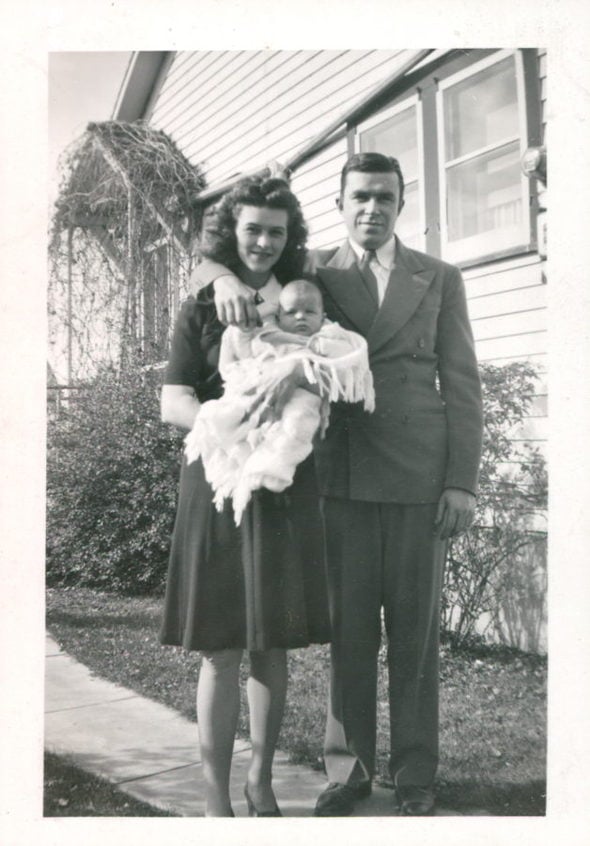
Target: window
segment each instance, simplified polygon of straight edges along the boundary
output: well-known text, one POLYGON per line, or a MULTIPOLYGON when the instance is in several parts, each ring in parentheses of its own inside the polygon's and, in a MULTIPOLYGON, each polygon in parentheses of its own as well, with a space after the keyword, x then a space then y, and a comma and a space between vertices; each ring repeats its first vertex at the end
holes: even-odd
POLYGON ((429 67, 427 63, 413 78, 411 94, 407 89, 393 102, 356 127, 351 127, 356 152, 375 151, 398 157, 406 182, 406 204, 396 224, 396 232, 407 245, 465 266, 534 249, 535 230, 531 220, 531 205, 536 189, 522 172, 521 159, 526 148, 537 136, 538 111, 536 86, 538 70, 533 50, 487 50, 443 51, 429 67))
POLYGON ((421 112, 418 97, 413 97, 394 107, 380 113, 359 126, 357 136, 357 151, 362 152, 379 152, 389 155, 395 155, 399 160, 404 177, 405 189, 404 193, 405 205, 396 225, 396 233, 407 246, 421 250, 425 249, 424 234, 423 164, 421 112))
POLYGON ((440 82, 437 98, 437 132, 439 140, 440 215, 441 219, 441 251, 444 258, 460 262, 525 246, 529 243, 528 181, 521 171, 520 160, 526 146, 527 135, 524 105, 524 86, 521 59, 518 52, 502 51, 440 82))

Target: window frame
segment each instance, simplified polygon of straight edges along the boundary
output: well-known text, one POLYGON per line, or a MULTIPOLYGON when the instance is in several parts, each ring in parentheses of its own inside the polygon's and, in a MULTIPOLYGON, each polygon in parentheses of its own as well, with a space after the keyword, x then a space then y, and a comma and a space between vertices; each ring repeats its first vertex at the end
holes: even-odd
POLYGON ((412 180, 404 180, 405 186, 410 185, 416 181, 418 185, 419 231, 420 240, 417 249, 424 251, 426 246, 426 221, 425 207, 426 200, 425 189, 424 148, 424 131, 422 98, 418 92, 402 98, 392 105, 388 105, 353 127, 354 131, 354 153, 360 153, 360 137, 363 132, 374 128, 409 109, 415 108, 416 122, 417 154, 417 177, 412 180))
POLYGON ((524 173, 520 172, 520 197, 524 217, 511 238, 499 236, 493 243, 493 233, 488 232, 451 242, 448 238, 448 184, 447 175, 449 168, 463 161, 475 160, 488 152, 499 149, 506 144, 518 141, 520 159, 528 146, 529 130, 529 120, 524 62, 521 50, 498 50, 490 55, 438 80, 436 95, 436 130, 438 141, 438 181, 440 236, 440 252, 443 259, 462 266, 478 264, 508 255, 516 255, 532 248, 531 227, 530 184, 524 173), (483 148, 475 154, 446 161, 446 149, 444 103, 445 92, 461 82, 511 57, 514 61, 518 116, 518 136, 483 148))

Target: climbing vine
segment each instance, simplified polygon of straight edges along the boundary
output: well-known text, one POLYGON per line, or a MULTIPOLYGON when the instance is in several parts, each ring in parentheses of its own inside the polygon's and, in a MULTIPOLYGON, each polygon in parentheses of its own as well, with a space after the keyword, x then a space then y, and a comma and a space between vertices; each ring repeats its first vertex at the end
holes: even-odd
POLYGON ((140 121, 132 123, 112 121, 88 124, 85 133, 67 151, 61 164, 62 178, 51 221, 50 246, 49 318, 51 357, 71 383, 91 377, 100 365, 111 364, 118 368, 130 359, 151 364, 165 356, 170 320, 180 298, 186 293, 192 258, 191 245, 199 224, 198 196, 207 183, 200 167, 190 162, 166 134, 140 121))

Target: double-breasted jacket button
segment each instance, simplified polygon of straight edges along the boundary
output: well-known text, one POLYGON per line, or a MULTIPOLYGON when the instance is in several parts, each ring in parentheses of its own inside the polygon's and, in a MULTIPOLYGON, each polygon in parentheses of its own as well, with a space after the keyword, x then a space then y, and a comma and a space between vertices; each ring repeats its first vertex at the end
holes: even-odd
POLYGON ((423 337, 418 340, 418 344, 417 344, 420 349, 424 349, 425 345, 425 341, 423 337))

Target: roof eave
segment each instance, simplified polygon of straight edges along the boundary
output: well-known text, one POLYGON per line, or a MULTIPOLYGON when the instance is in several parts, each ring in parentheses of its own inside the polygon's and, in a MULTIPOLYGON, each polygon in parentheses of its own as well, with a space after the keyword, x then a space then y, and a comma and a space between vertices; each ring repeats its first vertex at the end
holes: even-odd
POLYGON ((137 51, 132 54, 112 114, 112 120, 129 122, 149 118, 149 111, 164 70, 168 65, 174 54, 168 51, 137 51))

